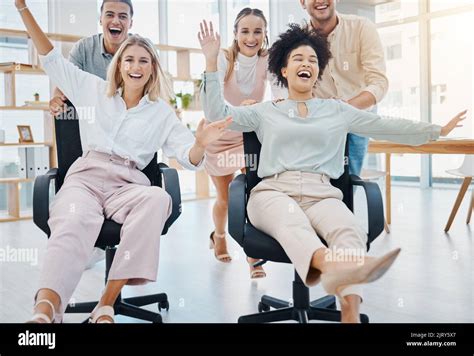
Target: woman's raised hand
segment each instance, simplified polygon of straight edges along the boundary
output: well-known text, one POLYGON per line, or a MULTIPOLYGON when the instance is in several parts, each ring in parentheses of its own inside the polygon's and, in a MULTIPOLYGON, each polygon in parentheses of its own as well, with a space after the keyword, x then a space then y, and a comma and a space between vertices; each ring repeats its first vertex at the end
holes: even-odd
POLYGON ((198 33, 198 37, 202 51, 207 60, 216 61, 219 53, 220 45, 220 37, 218 33, 214 31, 212 22, 209 23, 209 27, 205 19, 200 24, 200 30, 198 33))
POLYGON ((204 119, 201 120, 197 128, 195 136, 196 136, 196 141, 198 145, 205 148, 209 144, 214 141, 218 140, 224 133, 226 128, 232 123, 232 117, 228 117, 222 120, 210 123, 206 123, 206 120, 204 119))
POLYGON ((463 110, 465 111, 459 113, 453 118, 444 126, 442 127, 440 136, 447 136, 454 128, 458 127, 462 127, 463 126, 459 124, 466 119, 466 116, 467 110, 463 110))

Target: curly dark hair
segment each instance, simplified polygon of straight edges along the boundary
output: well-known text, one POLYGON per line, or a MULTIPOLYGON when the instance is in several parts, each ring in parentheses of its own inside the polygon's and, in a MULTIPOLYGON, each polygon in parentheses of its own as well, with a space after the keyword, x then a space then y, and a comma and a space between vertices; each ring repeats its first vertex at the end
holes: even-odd
POLYGON ((287 66, 289 57, 292 51, 298 47, 306 45, 312 47, 316 53, 318 61, 319 71, 318 79, 320 79, 332 55, 330 51, 328 42, 326 38, 318 33, 310 26, 305 25, 301 26, 297 24, 290 24, 288 30, 280 35, 279 38, 272 46, 269 50, 268 70, 276 76, 278 80, 278 84, 287 88, 288 84, 287 79, 282 76, 281 69, 287 66))

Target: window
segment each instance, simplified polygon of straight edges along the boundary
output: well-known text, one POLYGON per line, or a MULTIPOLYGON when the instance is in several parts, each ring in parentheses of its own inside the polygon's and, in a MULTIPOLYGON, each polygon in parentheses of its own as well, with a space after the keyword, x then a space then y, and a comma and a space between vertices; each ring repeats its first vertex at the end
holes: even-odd
MULTIPOLYGON (((473 86, 473 44, 471 35, 474 31, 474 12, 469 12, 433 19, 431 23, 432 33, 443 33, 443 36, 432 36, 431 47, 432 109, 432 122, 443 126, 450 118, 467 108, 469 119, 463 123, 463 127, 457 128, 451 133, 449 137, 467 137, 472 138, 474 134, 474 127, 472 122, 473 98, 474 93, 473 86)), ((444 172, 448 169, 458 168, 463 160, 463 156, 445 155, 433 155, 432 172, 434 179, 454 177, 444 172)))
POLYGON ((443 10, 447 9, 452 8, 469 5, 473 5, 473 0, 430 0, 430 11, 434 12, 435 11, 443 10))
MULTIPOLYGON (((419 10, 424 8, 419 1, 402 0, 378 5, 375 8, 376 22, 381 24, 380 31, 387 58, 388 76, 390 80, 390 92, 397 91, 402 88, 403 105, 400 111, 404 111, 402 117, 419 120, 420 100, 420 93, 425 91, 426 82, 419 84, 420 69, 425 77, 429 77, 431 81, 431 115, 430 119, 432 123, 443 125, 461 110, 468 109, 468 119, 461 128, 457 128, 450 136, 454 138, 459 137, 473 138, 474 134, 472 121, 473 75, 473 45, 471 35, 474 31, 474 0, 422 0, 429 12, 421 14, 419 10), (396 43, 389 33, 406 28, 409 34, 407 47, 403 36, 401 42, 401 58, 396 58, 399 50, 394 47, 396 43), (420 53, 419 25, 426 29, 430 38, 430 53, 420 53), (436 17, 430 18, 430 13, 436 12, 436 17), (407 29, 412 27, 413 31, 407 29)), ((444 171, 460 166, 464 157, 451 155, 433 155, 431 171, 423 170, 423 174, 430 175, 435 183, 452 177, 444 171)), ((417 155, 407 155, 403 158, 404 166, 394 157, 394 172, 404 171, 403 175, 417 175, 415 158, 419 162, 417 155)), ((384 100, 379 106, 379 110, 390 111, 391 102, 384 100)), ((398 111, 393 106, 391 111, 398 111)), ((389 93, 388 99, 393 98, 389 93)))
POLYGON ((398 20, 418 15, 418 0, 398 0, 391 2, 387 2, 375 6, 375 22, 378 23, 390 21, 398 20))
MULTIPOLYGON (((0 1, 0 28, 4 28, 20 30, 26 30, 23 23, 14 4, 14 1, 0 1)), ((31 0, 27 2, 29 8, 35 16, 35 18, 42 29, 47 32, 48 30, 48 0, 31 0)))
POLYGON ((438 85, 432 85, 432 101, 433 105, 440 104, 442 104, 446 102, 446 93, 447 85, 445 84, 442 84, 438 85))
POLYGON ((219 9, 217 0, 202 0, 198 1, 186 0, 168 0, 168 43, 172 45, 195 48, 199 48, 199 42, 197 36, 199 29, 199 23, 204 19, 207 21, 213 21, 214 29, 219 32, 219 9))
POLYGON ((402 56, 402 48, 401 44, 397 44, 389 46, 386 49, 386 58, 387 60, 391 60, 400 59, 402 56))
MULTIPOLYGON (((378 106, 378 110, 379 114, 387 116, 416 120, 420 120, 420 101, 419 90, 420 84, 419 47, 418 43, 413 46, 411 38, 419 36, 418 23, 408 23, 410 24, 399 25, 381 28, 379 32, 383 46, 387 55, 387 76, 389 79, 389 91, 385 97, 378 106)), ((393 154, 392 159, 392 170, 397 176, 410 177, 419 177, 420 173, 420 159, 419 155, 406 155, 402 157, 393 154)))

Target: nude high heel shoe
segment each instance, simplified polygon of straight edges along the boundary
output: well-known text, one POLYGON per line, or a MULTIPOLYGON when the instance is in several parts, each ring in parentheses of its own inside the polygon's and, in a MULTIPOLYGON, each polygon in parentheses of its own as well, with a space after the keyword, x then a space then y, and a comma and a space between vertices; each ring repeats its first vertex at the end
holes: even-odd
POLYGON ((228 253, 224 254, 217 255, 217 253, 215 249, 215 242, 214 238, 225 238, 226 234, 225 233, 220 235, 215 233, 215 231, 213 231, 210 235, 210 240, 209 249, 214 249, 214 254, 216 259, 221 262, 226 263, 227 263, 231 262, 232 258, 231 257, 228 253))
POLYGON ((107 323, 112 324, 115 322, 114 319, 115 314, 114 309, 112 306, 106 305, 100 307, 97 305, 94 309, 89 318, 89 323, 107 323), (108 319, 102 317, 109 317, 108 319))
POLYGON ((34 306, 35 309, 39 304, 44 303, 49 305, 52 311, 52 316, 51 318, 47 315, 43 313, 35 312, 31 319, 26 323, 54 323, 56 315, 55 308, 52 302, 46 299, 42 299, 42 300, 37 301, 34 306))
POLYGON ((341 294, 342 290, 350 285, 370 283, 380 278, 386 273, 398 256, 401 250, 399 247, 380 257, 372 259, 362 265, 362 266, 354 268, 349 268, 345 270, 337 270, 322 274, 321 277, 322 286, 328 294, 337 296, 341 303, 342 304, 347 303, 341 294))

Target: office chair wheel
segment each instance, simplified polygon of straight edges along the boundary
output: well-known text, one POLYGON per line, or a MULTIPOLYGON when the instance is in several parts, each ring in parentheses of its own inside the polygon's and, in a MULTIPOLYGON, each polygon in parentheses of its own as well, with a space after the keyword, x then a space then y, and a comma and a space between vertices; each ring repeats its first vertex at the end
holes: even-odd
POLYGON ((166 301, 162 301, 158 303, 158 308, 160 313, 164 308, 167 312, 169 309, 169 303, 166 299, 166 301))
POLYGON ((259 302, 258 305, 258 311, 259 313, 266 312, 270 311, 270 306, 267 305, 261 302, 259 302))
POLYGON ((157 323, 157 324, 161 324, 163 323, 161 315, 157 315, 155 319, 151 322, 154 324, 157 323))

